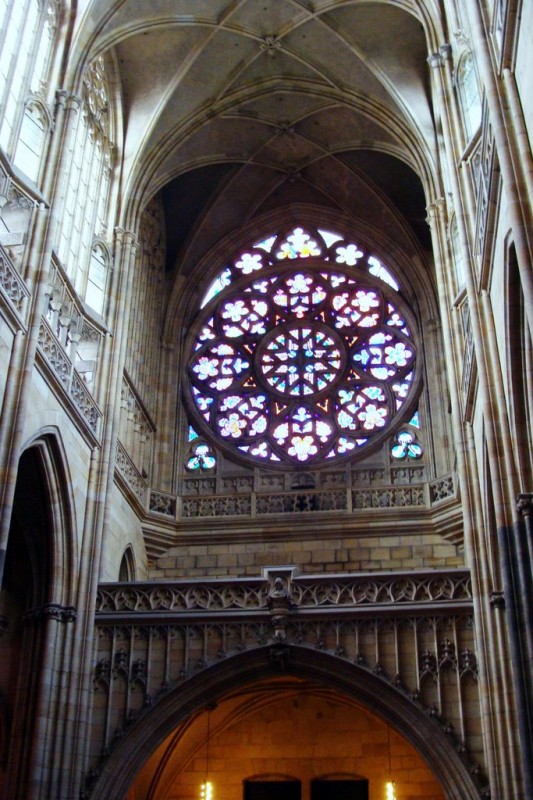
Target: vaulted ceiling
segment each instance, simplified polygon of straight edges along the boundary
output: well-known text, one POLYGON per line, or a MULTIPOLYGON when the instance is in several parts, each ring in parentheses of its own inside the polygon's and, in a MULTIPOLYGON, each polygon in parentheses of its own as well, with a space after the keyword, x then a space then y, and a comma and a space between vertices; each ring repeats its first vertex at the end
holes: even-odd
POLYGON ((141 204, 160 191, 165 205, 169 267, 187 274, 207 250, 236 227, 264 213, 296 203, 325 208, 348 217, 364 220, 378 230, 401 225, 414 250, 429 249, 423 187, 434 156, 435 138, 427 60, 432 29, 417 8, 432 5, 411 0, 390 2, 329 0, 118 0, 89 3, 74 40, 86 59, 106 51, 114 54, 123 100, 124 195, 141 204))

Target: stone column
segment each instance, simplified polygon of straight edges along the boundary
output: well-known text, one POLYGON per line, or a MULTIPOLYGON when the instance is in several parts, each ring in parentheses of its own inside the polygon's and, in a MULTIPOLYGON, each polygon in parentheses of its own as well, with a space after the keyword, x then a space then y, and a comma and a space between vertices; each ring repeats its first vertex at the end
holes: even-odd
MULTIPOLYGON (((514 719, 514 707, 507 641, 504 621, 490 602, 492 589, 499 586, 499 553, 492 533, 483 517, 482 499, 475 486, 475 464, 476 456, 474 452, 463 465, 468 479, 463 487, 463 497, 466 501, 465 512, 465 542, 475 590, 476 627, 482 674, 481 701, 484 712, 484 740, 491 787, 502 797, 517 797, 520 782, 514 719)), ((504 528, 510 521, 510 501, 505 460, 502 456, 502 440, 498 417, 502 410, 497 407, 491 375, 487 367, 487 359, 495 356, 486 352, 486 334, 483 310, 477 291, 475 277, 473 273, 465 213, 473 213, 468 193, 460 181, 455 163, 457 124, 456 114, 452 110, 456 103, 446 56, 450 53, 446 45, 427 59, 433 70, 436 92, 436 103, 441 115, 443 133, 450 166, 450 176, 456 207, 459 234, 465 268, 466 286, 478 371, 478 391, 486 424, 486 437, 488 453, 494 468, 494 507, 498 528, 504 528)), ((445 292, 440 301, 446 305, 441 310, 444 319, 449 310, 445 292)), ((462 352, 457 354, 459 362, 464 357, 462 352)))
POLYGON ((113 487, 117 437, 121 410, 121 391, 125 352, 128 345, 129 301, 134 274, 137 247, 133 232, 116 229, 113 283, 111 288, 109 324, 115 335, 106 335, 102 357, 102 372, 100 377, 98 402, 104 413, 103 420, 101 449, 93 451, 88 484, 86 509, 82 539, 77 600, 76 605, 80 610, 71 662, 71 680, 65 700, 65 714, 67 721, 64 746, 68 751, 68 761, 65 765, 59 797, 79 797, 80 783, 87 760, 88 732, 92 694, 94 615, 97 588, 100 576, 101 559, 109 526, 109 498, 113 487))

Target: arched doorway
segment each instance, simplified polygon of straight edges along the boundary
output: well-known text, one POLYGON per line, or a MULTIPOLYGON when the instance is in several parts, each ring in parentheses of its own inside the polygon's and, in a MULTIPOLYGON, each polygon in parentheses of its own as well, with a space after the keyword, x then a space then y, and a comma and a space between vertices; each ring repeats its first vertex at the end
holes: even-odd
POLYGON ((273 796, 311 800, 346 796, 353 800, 385 797, 385 784, 394 777, 400 798, 423 796, 427 800, 444 800, 444 795, 434 775, 413 747, 381 719, 346 695, 309 680, 286 676, 262 681, 230 692, 214 707, 208 707, 189 719, 162 744, 157 754, 141 772, 134 784, 134 796, 154 800, 184 800, 191 797, 200 798, 200 788, 205 779, 211 783, 213 800, 233 797, 254 800, 270 800, 273 796))
POLYGON ((58 724, 49 725, 50 712, 59 702, 61 677, 64 666, 65 623, 75 619, 74 608, 67 603, 71 596, 72 566, 70 561, 72 547, 66 546, 68 527, 68 504, 63 462, 57 441, 53 436, 43 435, 22 453, 19 464, 0 600, 0 613, 4 627, 0 665, 0 688, 4 736, 0 764, 0 788, 6 797, 48 797, 48 768, 40 762, 39 753, 52 752, 54 739, 60 732, 58 724))
POLYGON ((367 780, 372 787, 370 799, 384 796, 386 781, 394 768, 398 782, 402 773, 408 789, 410 775, 412 796, 461 800, 480 798, 480 793, 452 742, 428 714, 399 691, 368 671, 326 653, 296 646, 264 646, 228 659, 184 681, 141 717, 117 743, 92 788, 91 796, 103 800, 127 796, 140 800, 199 797, 199 786, 207 771, 224 787, 217 798, 242 796, 242 781, 259 775, 299 780, 304 788, 303 799, 310 798, 312 778, 367 780), (207 765, 207 719, 214 735, 209 737, 211 751, 207 765), (417 788, 411 784, 418 769, 417 788), (271 725, 271 736, 265 735, 271 725))

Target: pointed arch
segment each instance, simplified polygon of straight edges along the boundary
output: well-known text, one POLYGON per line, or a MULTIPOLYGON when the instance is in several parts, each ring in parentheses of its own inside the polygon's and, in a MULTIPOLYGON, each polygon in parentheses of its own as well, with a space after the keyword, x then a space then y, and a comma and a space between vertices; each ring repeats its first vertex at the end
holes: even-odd
POLYGON ((23 455, 31 451, 39 463, 43 482, 43 487, 48 496, 51 540, 49 544, 50 548, 51 570, 50 601, 65 606, 73 605, 75 594, 75 585, 76 565, 78 559, 74 500, 72 494, 72 482, 66 450, 59 429, 51 426, 41 430, 25 443, 22 451, 23 455))
POLYGON ((461 759, 453 743, 424 710, 420 709, 404 694, 372 673, 350 662, 320 651, 296 645, 260 646, 225 660, 183 682, 143 716, 116 745, 92 788, 93 796, 105 800, 125 796, 131 783, 149 756, 178 725, 194 714, 206 708, 206 704, 216 702, 232 691, 281 674, 312 680, 354 699, 371 710, 407 739, 433 771, 449 800, 479 800, 480 794, 465 764, 461 759))
POLYGON ((119 582, 130 582, 135 580, 136 572, 136 566, 133 548, 131 544, 128 544, 123 554, 119 568, 118 578, 119 582))

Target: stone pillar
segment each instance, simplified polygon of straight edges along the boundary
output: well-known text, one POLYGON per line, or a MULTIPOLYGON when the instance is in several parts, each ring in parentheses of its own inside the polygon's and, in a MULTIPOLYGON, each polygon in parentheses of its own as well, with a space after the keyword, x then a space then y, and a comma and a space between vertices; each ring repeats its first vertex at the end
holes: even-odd
MULTIPOLYGON (((465 542, 475 590, 476 626, 482 678, 481 685, 481 701, 484 712, 484 740, 491 786, 498 797, 519 797, 520 780, 514 717, 515 710, 505 623, 498 610, 491 603, 491 593, 499 584, 500 555, 494 535, 484 518, 479 486, 479 478, 476 474, 477 456, 471 452, 464 464, 463 497, 465 501, 465 542)), ((433 71, 436 107, 440 113, 450 172, 451 186, 455 200, 459 234, 465 268, 466 286, 478 372, 478 391, 486 425, 486 442, 494 476, 494 508, 498 528, 504 528, 511 520, 509 473, 507 459, 504 455, 499 415, 506 410, 497 406, 501 399, 493 384, 493 376, 486 363, 496 354, 487 352, 484 310, 478 292, 472 264, 466 215, 474 213, 470 196, 459 176, 456 166, 457 116, 454 110, 456 104, 447 57, 450 49, 444 45, 427 59, 433 71)), ((448 313, 449 301, 440 287, 443 320, 448 313)), ((459 363, 465 354, 460 352, 455 354, 459 363)))
POLYGON ((121 393, 130 311, 129 299, 133 280, 137 248, 133 232, 116 229, 113 283, 111 288, 109 324, 115 335, 106 335, 102 357, 102 372, 100 377, 98 402, 104 413, 101 449, 93 451, 89 476, 86 511, 82 539, 78 589, 76 604, 80 610, 71 662, 71 679, 65 702, 65 715, 68 721, 65 730, 65 746, 69 747, 68 762, 65 766, 60 797, 78 797, 81 789, 80 780, 87 760, 88 734, 92 696, 92 682, 94 619, 96 592, 100 576, 101 560, 109 527, 109 498, 113 487, 117 437, 121 410, 121 393))

